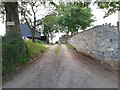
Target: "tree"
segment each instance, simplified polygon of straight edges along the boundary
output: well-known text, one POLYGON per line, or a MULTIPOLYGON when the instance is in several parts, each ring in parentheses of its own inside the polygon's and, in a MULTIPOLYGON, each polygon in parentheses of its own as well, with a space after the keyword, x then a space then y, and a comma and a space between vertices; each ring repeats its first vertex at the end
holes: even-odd
MULTIPOLYGON (((17 64, 21 64, 21 62, 25 62, 20 59, 17 58, 19 57, 23 57, 23 55, 25 55, 27 53, 26 46, 22 38, 22 36, 20 32, 19 16, 18 13, 19 15, 18 10, 18 4, 17 0, 15 1, 17 2, 5 2, 1 4, 3 4, 2 6, 2 10, 6 10, 1 12, 4 12, 2 13, 6 15, 6 34, 3 38, 2 36, 2 56, 3 54, 2 69, 3 75, 8 74, 11 69, 12 66, 12 69, 14 65, 15 67, 19 65, 17 64), (8 22, 13 22, 16 24, 14 25, 8 25, 8 22)), ((26 57, 27 59, 27 56, 26 57)))
POLYGON ((5 9, 4 4, 3 2, 0 2, 0 19, 1 17, 3 24, 5 21, 5 20, 6 16, 5 18, 6 13, 5 9))
POLYGON ((106 9, 105 15, 104 18, 116 12, 116 11, 120 11, 120 1, 116 2, 94 2, 97 3, 98 7, 102 9, 106 9))
POLYGON ((44 27, 43 34, 49 38, 47 39, 51 38, 51 42, 52 41, 55 33, 58 32, 59 27, 58 24, 58 18, 59 18, 56 13, 51 13, 53 14, 48 15, 43 19, 43 23, 44 27))
POLYGON ((39 2, 36 0, 35 0, 31 2, 22 2, 20 7, 21 9, 22 21, 26 21, 24 22, 30 27, 32 35, 32 40, 34 43, 35 39, 35 31, 39 29, 38 28, 41 24, 42 20, 47 14, 51 14, 51 12, 46 12, 45 15, 41 14, 40 11, 42 6, 44 6, 45 9, 45 4, 47 3, 43 2, 40 2, 39 0, 39 2), (42 17, 43 18, 40 17, 41 15, 42 17))
POLYGON ((80 29, 84 30, 85 28, 89 27, 94 20, 92 19, 91 19, 93 15, 92 16, 91 9, 87 7, 87 8, 83 5, 85 4, 80 4, 76 6, 75 4, 70 2, 70 3, 65 4, 63 3, 59 6, 58 10, 59 12, 59 16, 62 18, 60 18, 58 23, 63 26, 67 28, 66 33, 68 35, 70 31, 71 35, 73 35, 78 32, 79 28, 80 29))
POLYGON ((13 30, 17 32, 18 33, 20 33, 20 26, 19 21, 18 8, 18 4, 17 0, 15 1, 17 2, 4 2, 4 6, 6 13, 6 34, 9 33, 10 30, 13 30), (9 26, 11 25, 7 25, 7 22, 15 22, 15 25, 9 26))
POLYGON ((36 0, 32 2, 22 2, 20 9, 21 9, 21 13, 23 22, 25 21, 27 25, 28 25, 31 30, 32 36, 32 41, 35 42, 35 30, 37 30, 37 26, 40 25, 41 19, 38 19, 36 13, 37 11, 38 13, 37 7, 38 9, 39 4, 36 5, 37 1, 36 0), (30 7, 30 10, 27 8, 30 7), (31 9, 31 13, 30 11, 31 9))

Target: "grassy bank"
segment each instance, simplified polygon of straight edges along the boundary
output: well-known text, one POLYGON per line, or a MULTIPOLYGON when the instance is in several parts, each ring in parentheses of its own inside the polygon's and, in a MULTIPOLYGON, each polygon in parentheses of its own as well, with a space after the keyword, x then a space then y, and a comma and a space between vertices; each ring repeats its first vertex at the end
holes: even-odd
POLYGON ((60 44, 55 50, 55 54, 59 54, 61 49, 61 48, 60 44))
POLYGON ((72 50, 75 49, 71 44, 66 44, 66 46, 69 47, 67 48, 72 50))
POLYGON ((45 46, 45 44, 38 43, 34 43, 30 41, 25 41, 25 42, 27 46, 28 53, 30 57, 30 58, 34 58, 35 57, 39 54, 45 53, 44 52, 44 50, 45 52, 48 47, 45 46))
POLYGON ((5 45, 3 46, 4 48, 3 47, 4 51, 3 49, 4 56, 3 61, 2 72, 3 70, 3 75, 6 75, 16 70, 17 66, 18 68, 19 66, 24 64, 30 61, 30 59, 32 59, 36 57, 36 56, 45 52, 48 47, 45 46, 45 43, 44 45, 41 43, 34 43, 31 41, 24 41, 24 46, 25 44, 26 50, 24 52, 20 52, 19 50, 19 53, 17 48, 21 47, 20 46, 17 42, 17 44, 12 43, 8 43, 8 42, 2 45, 5 45))

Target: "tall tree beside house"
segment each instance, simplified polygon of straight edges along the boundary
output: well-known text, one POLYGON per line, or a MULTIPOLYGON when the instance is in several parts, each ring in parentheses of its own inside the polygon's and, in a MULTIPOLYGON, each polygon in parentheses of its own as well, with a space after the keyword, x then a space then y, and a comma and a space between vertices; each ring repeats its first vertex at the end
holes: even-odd
POLYGON ((18 33, 20 33, 20 26, 19 22, 18 9, 18 4, 17 0, 15 1, 17 2, 4 2, 4 5, 6 13, 6 34, 10 32, 10 30, 13 30, 17 32, 18 33), (11 26, 9 25, 7 25, 7 22, 13 22, 16 24, 11 26))
POLYGON ((31 2, 22 2, 20 6, 20 9, 22 17, 22 21, 23 21, 28 25, 31 30, 32 36, 32 40, 34 43, 35 39, 35 30, 38 30, 39 25, 43 24, 41 23, 42 21, 42 19, 43 18, 48 14, 49 14, 53 11, 49 12, 46 12, 43 16, 43 13, 40 13, 41 9, 41 7, 45 8, 46 3, 45 2, 41 2, 39 1, 38 3, 38 0, 35 0, 31 2), (41 19, 41 15, 43 17, 41 19))
POLYGON ((42 24, 43 22, 44 27, 43 32, 44 35, 48 37, 48 39, 52 39, 50 40, 52 41, 55 33, 58 32, 59 28, 58 21, 59 18, 56 13, 51 13, 53 14, 48 15, 44 18, 42 24))
POLYGON ((25 3, 27 2, 22 2, 20 9, 21 9, 21 14, 23 19, 21 20, 25 20, 26 24, 28 25, 31 30, 32 36, 32 41, 35 42, 35 34, 36 26, 38 25, 36 25, 38 21, 39 21, 41 20, 36 20, 36 10, 33 8, 36 7, 37 8, 39 6, 35 6, 36 2, 37 1, 33 2, 29 2, 25 3), (30 8, 30 10, 28 10, 28 5, 30 8), (32 12, 30 12, 31 9, 32 12), (31 18, 31 16, 32 16, 32 17, 31 18))
POLYGON ((27 58, 26 52, 27 54, 26 45, 25 46, 24 42, 22 38, 22 36, 20 32, 19 16, 18 9, 18 4, 17 0, 15 1, 17 2, 5 2, 3 3, 3 7, 1 8, 4 8, 6 17, 6 33, 2 40, 2 57, 3 55, 2 67, 3 75, 9 73, 9 71, 11 71, 10 69, 14 67, 15 68, 14 66, 16 65, 16 66, 21 63, 23 59, 17 59, 20 57, 24 58, 23 57, 23 56, 27 58), (9 25, 7 22, 14 22, 14 25, 9 25))

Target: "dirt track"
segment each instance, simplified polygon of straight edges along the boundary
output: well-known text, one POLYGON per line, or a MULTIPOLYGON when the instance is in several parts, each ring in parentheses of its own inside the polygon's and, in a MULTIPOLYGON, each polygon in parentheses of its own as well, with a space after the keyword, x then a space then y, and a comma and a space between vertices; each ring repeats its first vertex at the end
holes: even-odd
POLYGON ((18 74, 11 78, 11 80, 10 80, 3 85, 4 88, 44 88, 117 88, 118 86, 118 79, 117 74, 114 74, 110 71, 104 68, 100 65, 96 63, 89 57, 79 54, 74 51, 68 50, 68 49, 65 45, 61 45, 61 51, 59 54, 55 54, 54 51, 57 46, 58 45, 53 45, 42 57, 35 61, 35 63, 29 65, 29 67, 27 67, 18 74))

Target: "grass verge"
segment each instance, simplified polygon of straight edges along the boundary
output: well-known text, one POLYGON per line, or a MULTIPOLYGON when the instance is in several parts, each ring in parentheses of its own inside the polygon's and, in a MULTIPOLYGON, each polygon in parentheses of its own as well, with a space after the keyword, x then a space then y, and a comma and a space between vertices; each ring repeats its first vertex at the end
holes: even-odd
POLYGON ((10 49, 11 52, 4 52, 5 55, 4 56, 5 56, 3 62, 2 70, 3 74, 3 76, 5 76, 11 73, 12 72, 16 71, 17 67, 18 67, 24 64, 29 62, 31 58, 32 59, 36 57, 36 56, 45 52, 48 47, 45 46, 45 43, 44 45, 41 43, 32 43, 34 42, 27 40, 29 41, 24 41, 24 45, 26 46, 26 51, 25 52, 21 52, 20 54, 20 51, 17 55, 15 54, 11 55, 12 49, 14 53, 15 51, 16 50, 16 52, 18 52, 17 49, 14 49, 15 48, 19 48, 14 46, 16 45, 14 45, 13 49, 12 47, 11 49, 12 44, 7 44, 7 47, 5 47, 6 51, 10 49), (6 55, 9 55, 9 57, 7 56, 6 55))
POLYGON ((46 46, 44 45, 46 44, 34 43, 30 41, 25 41, 25 42, 27 46, 28 53, 30 57, 30 58, 34 58, 39 54, 41 54, 45 52, 48 47, 46 46))
POLYGON ((61 49, 61 48, 60 44, 55 50, 55 54, 59 54, 61 49))
POLYGON ((66 44, 66 46, 69 47, 67 48, 72 50, 75 49, 71 44, 66 44))

